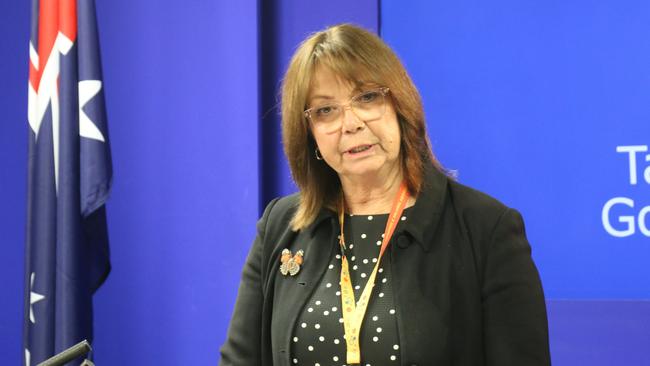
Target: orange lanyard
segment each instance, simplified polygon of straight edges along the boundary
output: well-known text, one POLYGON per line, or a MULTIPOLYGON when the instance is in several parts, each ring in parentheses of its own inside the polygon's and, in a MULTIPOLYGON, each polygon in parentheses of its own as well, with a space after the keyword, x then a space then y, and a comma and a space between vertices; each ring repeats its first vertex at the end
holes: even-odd
POLYGON ((344 207, 342 207, 339 217, 340 229, 341 229, 340 240, 342 255, 342 261, 340 277, 341 289, 341 294, 345 336, 347 348, 347 364, 359 364, 361 361, 361 356, 359 342, 359 337, 361 328, 375 281, 382 257, 388 245, 405 207, 409 197, 410 197, 406 186, 402 183, 400 190, 395 199, 388 218, 377 262, 363 290, 358 302, 355 301, 349 270, 348 262, 345 254, 344 225, 344 207))

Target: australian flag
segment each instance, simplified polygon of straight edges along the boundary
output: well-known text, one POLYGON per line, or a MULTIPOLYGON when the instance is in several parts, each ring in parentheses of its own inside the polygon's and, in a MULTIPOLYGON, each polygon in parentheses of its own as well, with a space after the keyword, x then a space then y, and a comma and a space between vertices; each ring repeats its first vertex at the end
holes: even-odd
MULTIPOLYGON (((110 268, 105 206, 111 188, 112 170, 102 78, 94 0, 32 0, 28 109, 29 135, 27 224, 26 241, 24 325, 23 340, 25 366, 35 365, 84 339, 92 341, 93 327, 92 296, 108 275, 110 268)), ((79 365, 80 360, 69 365, 79 365)))

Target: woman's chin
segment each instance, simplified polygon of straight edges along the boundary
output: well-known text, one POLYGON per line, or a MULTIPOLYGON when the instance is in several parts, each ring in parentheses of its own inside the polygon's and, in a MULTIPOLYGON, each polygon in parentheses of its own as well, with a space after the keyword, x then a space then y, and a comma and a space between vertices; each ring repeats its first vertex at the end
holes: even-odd
POLYGON ((378 159, 369 159, 361 161, 356 161, 350 164, 346 164, 345 168, 338 174, 342 177, 358 180, 361 179, 374 179, 382 177, 382 175, 388 175, 392 171, 391 167, 384 161, 378 161, 378 159))

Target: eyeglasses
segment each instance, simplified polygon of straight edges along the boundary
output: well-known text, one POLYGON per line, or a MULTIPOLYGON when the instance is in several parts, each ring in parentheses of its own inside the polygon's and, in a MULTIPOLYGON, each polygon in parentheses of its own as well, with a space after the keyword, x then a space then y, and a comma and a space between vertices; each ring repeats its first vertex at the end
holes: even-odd
POLYGON ((309 119, 313 123, 315 128, 323 129, 326 132, 332 132, 341 128, 343 120, 343 111, 348 107, 362 122, 369 122, 379 119, 384 115, 386 108, 386 96, 389 92, 389 88, 385 87, 378 88, 365 91, 353 97, 346 104, 331 103, 310 108, 304 111, 305 118, 309 119))

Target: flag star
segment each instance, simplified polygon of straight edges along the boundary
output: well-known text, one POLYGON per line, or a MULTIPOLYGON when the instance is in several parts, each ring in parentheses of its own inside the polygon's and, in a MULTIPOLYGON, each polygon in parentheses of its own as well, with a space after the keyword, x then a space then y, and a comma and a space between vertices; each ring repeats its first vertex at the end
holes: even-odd
POLYGON ((80 136, 87 138, 105 142, 104 136, 96 125, 84 111, 83 109, 87 103, 91 100, 98 94, 102 87, 102 83, 101 80, 84 80, 79 82, 78 88, 79 98, 79 122, 80 136))
POLYGON ((25 365, 31 365, 31 355, 29 350, 27 349, 25 349, 25 365))
POLYGON ((29 317, 31 322, 35 324, 35 319, 33 309, 33 304, 34 304, 46 298, 45 297, 45 296, 37 293, 32 290, 33 288, 35 277, 35 273, 33 272, 31 273, 30 284, 30 308, 29 317))

